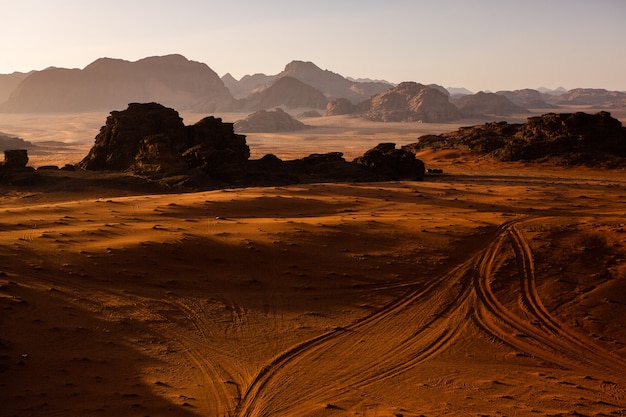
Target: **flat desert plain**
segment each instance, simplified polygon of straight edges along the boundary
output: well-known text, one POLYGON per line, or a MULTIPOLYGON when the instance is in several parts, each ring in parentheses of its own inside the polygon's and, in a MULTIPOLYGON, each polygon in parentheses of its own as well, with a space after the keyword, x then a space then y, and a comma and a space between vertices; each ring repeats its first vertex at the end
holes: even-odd
MULTIPOLYGON (((433 175, 420 182, 298 184, 282 187, 228 189, 182 194, 97 190, 8 190, 0 199, 0 416, 538 416, 625 416, 626 412, 626 172, 470 161, 459 154, 438 152, 419 155, 430 166, 444 169, 444 175, 433 175)), ((327 150, 311 144, 307 153, 327 150)))

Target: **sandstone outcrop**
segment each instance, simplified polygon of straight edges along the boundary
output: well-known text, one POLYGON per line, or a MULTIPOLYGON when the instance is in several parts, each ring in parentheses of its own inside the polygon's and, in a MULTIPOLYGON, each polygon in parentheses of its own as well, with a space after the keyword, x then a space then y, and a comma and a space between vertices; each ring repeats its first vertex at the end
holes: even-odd
POLYGON ((511 102, 506 96, 493 93, 486 93, 481 91, 473 95, 464 96, 458 99, 455 104, 464 116, 469 117, 480 117, 488 115, 496 115, 500 116, 513 114, 528 113, 528 110, 511 102))
POLYGON ((404 82, 386 91, 371 97, 358 105, 357 112, 363 114, 368 120, 387 122, 413 122, 417 121, 430 122, 443 122, 452 121, 460 118, 459 109, 449 101, 449 97, 439 89, 412 82, 404 82))
POLYGON ((250 132, 263 133, 294 131, 308 128, 305 124, 295 119, 279 107, 271 111, 260 110, 250 115, 245 119, 235 122, 235 131, 237 132, 252 133, 250 132))
POLYGON ((185 126, 177 111, 157 103, 131 103, 125 111, 112 111, 95 139, 95 143, 88 155, 77 165, 84 170, 113 170, 166 171, 190 169, 212 170, 218 165, 242 163, 249 158, 249 150, 244 136, 233 133, 233 123, 224 123, 218 118, 208 117, 190 126, 185 126))
POLYGON ((626 129, 619 120, 612 118, 609 112, 593 114, 579 113, 550 113, 537 117, 528 118, 525 124, 510 124, 506 122, 493 122, 475 126, 461 128, 457 131, 439 135, 430 135, 419 137, 418 142, 402 147, 412 152, 441 147, 465 149, 476 155, 488 156, 501 161, 513 161, 550 162, 562 165, 580 165, 621 167, 626 163, 626 129))

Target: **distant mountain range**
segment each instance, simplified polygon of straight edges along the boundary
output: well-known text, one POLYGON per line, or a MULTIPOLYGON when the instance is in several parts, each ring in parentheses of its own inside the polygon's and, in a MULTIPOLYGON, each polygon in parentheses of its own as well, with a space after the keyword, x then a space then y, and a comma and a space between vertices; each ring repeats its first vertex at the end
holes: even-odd
POLYGON ((424 85, 413 82, 403 83, 397 86, 385 81, 357 80, 320 68, 311 62, 293 61, 287 64, 281 73, 273 75, 257 74, 244 76, 238 81, 228 73, 220 77, 204 63, 193 62, 179 54, 146 58, 133 62, 119 59, 105 58, 98 59, 83 69, 48 68, 41 71, 0 75, 0 112, 11 113, 103 111, 124 108, 131 102, 157 102, 175 109, 210 113, 221 112, 251 112, 282 107, 286 109, 327 109, 327 114, 355 114, 375 120, 398 120, 447 121, 482 115, 502 115, 525 112, 529 108, 549 108, 561 105, 581 105, 598 106, 608 109, 626 106, 626 93, 601 89, 549 90, 523 90, 473 93, 463 88, 446 88, 436 85, 424 85))

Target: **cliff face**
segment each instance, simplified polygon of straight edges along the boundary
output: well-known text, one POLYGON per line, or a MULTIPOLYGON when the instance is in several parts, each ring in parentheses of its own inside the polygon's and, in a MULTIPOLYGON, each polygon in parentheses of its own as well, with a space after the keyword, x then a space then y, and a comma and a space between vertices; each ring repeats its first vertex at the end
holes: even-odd
POLYGON ((460 118, 459 110, 450 102, 448 96, 438 89, 413 82, 403 82, 397 86, 366 100, 358 105, 357 113, 362 113, 367 119, 376 121, 389 122, 412 121, 435 122, 445 122, 455 120, 460 118))
POLYGON ((11 94, 6 102, 0 106, 0 110, 6 112, 63 112, 101 110, 126 106, 129 102, 146 102, 157 101, 169 106, 181 108, 190 108, 201 103, 205 111, 214 111, 218 108, 232 106, 234 99, 219 77, 207 65, 189 60, 178 54, 160 57, 152 57, 133 62, 117 59, 104 58, 96 60, 82 70, 72 69, 51 68, 31 73, 11 94))

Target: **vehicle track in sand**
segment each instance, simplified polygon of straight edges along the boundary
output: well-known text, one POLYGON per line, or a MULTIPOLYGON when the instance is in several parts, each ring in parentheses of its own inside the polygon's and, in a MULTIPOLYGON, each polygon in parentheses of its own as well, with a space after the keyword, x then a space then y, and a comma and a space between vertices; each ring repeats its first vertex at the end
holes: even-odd
POLYGON ((544 306, 538 293, 532 251, 519 225, 536 218, 512 219, 502 224, 485 244, 470 254, 465 261, 440 277, 426 284, 415 283, 412 290, 377 312, 345 328, 340 328, 302 343, 279 355, 260 371, 244 394, 236 410, 236 416, 251 417, 274 415, 297 415, 313 404, 327 404, 340 393, 350 391, 363 392, 368 386, 405 373, 448 349, 467 326, 475 326, 488 337, 512 347, 525 355, 564 369, 576 369, 581 372, 593 374, 595 370, 605 374, 607 370, 618 368, 626 369, 626 361, 593 343, 589 338, 566 329, 544 306), (513 248, 519 277, 519 302, 523 312, 534 318, 521 317, 499 300, 491 285, 496 278, 498 262, 508 245, 513 248))

